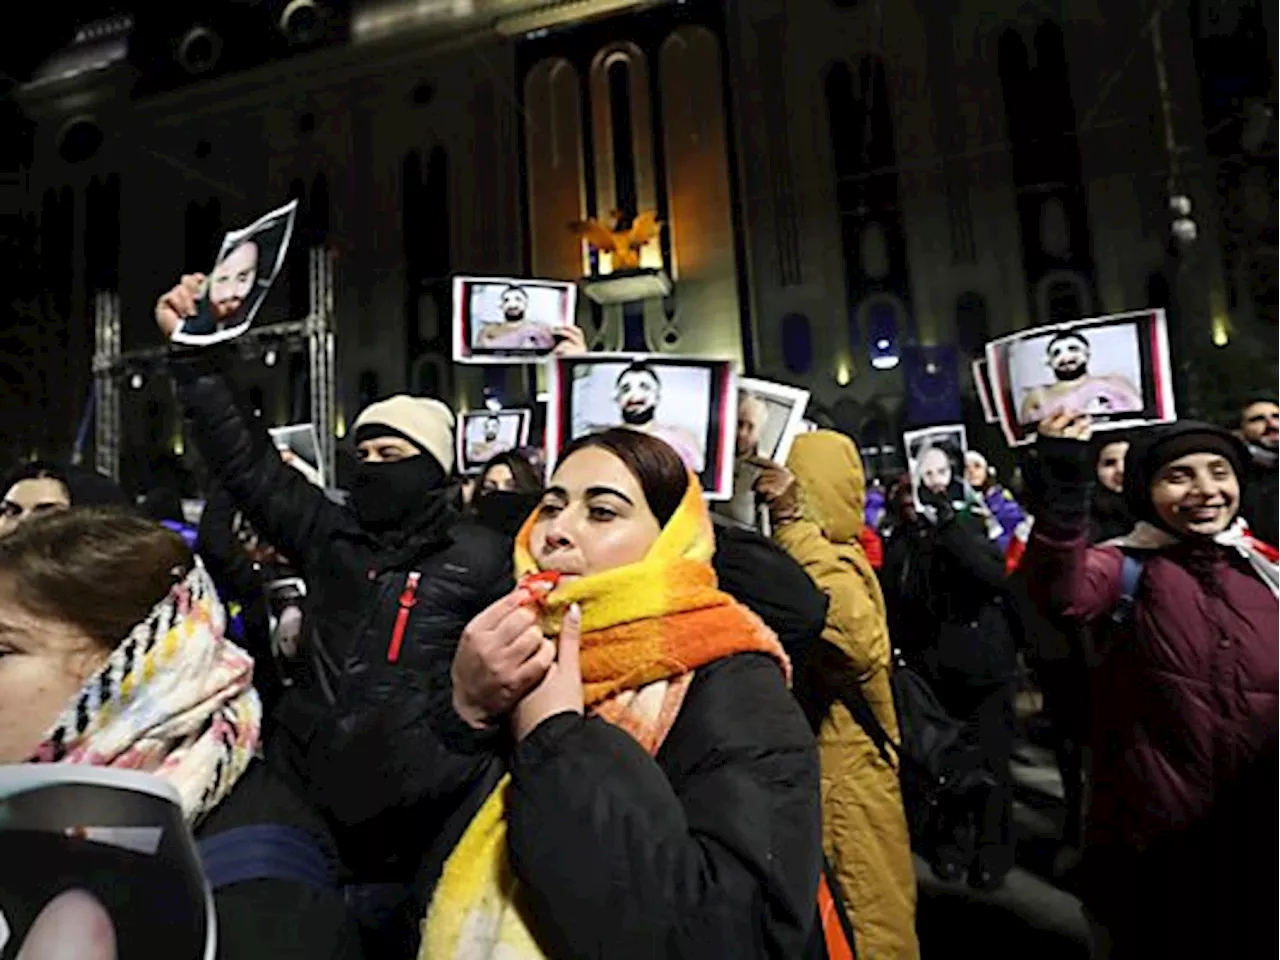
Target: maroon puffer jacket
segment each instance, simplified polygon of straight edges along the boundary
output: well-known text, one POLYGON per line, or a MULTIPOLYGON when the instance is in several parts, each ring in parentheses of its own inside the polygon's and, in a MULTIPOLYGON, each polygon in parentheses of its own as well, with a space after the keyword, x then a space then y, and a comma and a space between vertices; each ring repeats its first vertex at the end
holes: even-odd
POLYGON ((1160 839, 1226 813, 1214 803, 1275 752, 1277 736, 1279 620, 1277 598, 1244 562, 1217 548, 1197 557, 1198 575, 1193 575, 1182 547, 1147 553, 1132 615, 1123 628, 1105 625, 1121 596, 1122 551, 1112 546, 1089 547, 1086 534, 1064 538, 1038 524, 1024 560, 1030 589, 1042 610, 1089 622, 1102 621, 1093 636, 1107 644, 1095 674, 1095 743, 1093 796, 1088 834, 1089 845, 1121 844, 1138 853, 1160 839))

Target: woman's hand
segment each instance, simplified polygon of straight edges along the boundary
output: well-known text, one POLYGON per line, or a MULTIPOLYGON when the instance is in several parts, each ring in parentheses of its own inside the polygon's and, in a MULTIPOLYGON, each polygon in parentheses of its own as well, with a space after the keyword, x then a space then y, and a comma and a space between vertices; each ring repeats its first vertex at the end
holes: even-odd
POLYGON ((575 603, 564 617, 555 660, 540 684, 525 696, 516 706, 512 715, 513 733, 517 741, 523 740, 545 720, 562 713, 571 712, 582 715, 584 711, 584 697, 580 665, 581 610, 575 603))
POLYGON ((161 296, 158 300, 155 309, 155 318, 158 326, 167 341, 181 327, 185 319, 195 316, 197 311, 196 304, 201 295, 206 278, 204 274, 197 273, 182 276, 180 283, 161 296))
POLYGON ((764 458, 753 458, 751 462, 762 469, 755 482, 754 491, 769 509, 771 519, 776 526, 799 518, 801 514, 796 477, 784 467, 764 458))
POLYGON ((566 325, 553 328, 552 332, 557 341, 552 353, 556 356, 574 356, 588 353, 584 331, 576 325, 566 325))
POLYGON ((1090 416, 1072 411, 1066 411, 1043 420, 1038 424, 1037 431, 1040 436, 1048 438, 1075 440, 1086 442, 1092 438, 1092 421, 1090 416))
POLYGON ((490 725, 543 681, 556 660, 555 646, 544 636, 537 622, 535 593, 525 588, 518 588, 481 612, 464 628, 451 668, 453 706, 458 715, 471 726, 481 730, 490 725))

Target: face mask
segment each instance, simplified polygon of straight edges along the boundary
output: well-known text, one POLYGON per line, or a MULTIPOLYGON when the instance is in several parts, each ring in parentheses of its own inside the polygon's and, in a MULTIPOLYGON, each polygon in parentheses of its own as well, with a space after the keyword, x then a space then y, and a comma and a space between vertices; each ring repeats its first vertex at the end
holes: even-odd
POLYGON ((523 523, 536 507, 540 499, 540 494, 536 492, 523 493, 514 491, 500 491, 495 490, 482 493, 475 502, 477 516, 481 524, 506 536, 514 538, 523 523))
POLYGON ((443 485, 444 472, 431 455, 420 454, 403 460, 387 463, 360 463, 351 486, 351 501, 361 525, 372 532, 381 533, 402 526, 426 506, 426 502, 431 494, 443 485))

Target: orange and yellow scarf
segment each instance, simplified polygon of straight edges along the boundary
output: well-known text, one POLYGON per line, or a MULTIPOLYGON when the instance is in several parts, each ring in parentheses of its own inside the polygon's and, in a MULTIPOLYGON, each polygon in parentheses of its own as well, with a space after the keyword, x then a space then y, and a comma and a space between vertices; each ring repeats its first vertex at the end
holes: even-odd
MULTIPOLYGON (((698 482, 691 474, 685 497, 642 561, 570 582, 550 593, 543 604, 542 627, 548 637, 558 636, 565 612, 576 602, 582 610, 581 665, 587 711, 626 731, 653 756, 674 724, 696 669, 734 654, 759 651, 775 658, 790 683, 790 664, 776 637, 757 616, 718 589, 710 561, 714 552, 714 534, 698 482)), ((510 779, 507 775, 484 804, 447 861, 424 920, 419 960, 538 960, 545 957, 522 914, 507 849, 506 818, 510 779)), ((523 576, 538 570, 528 547, 534 518, 530 516, 517 536, 515 551, 516 574, 523 576)))

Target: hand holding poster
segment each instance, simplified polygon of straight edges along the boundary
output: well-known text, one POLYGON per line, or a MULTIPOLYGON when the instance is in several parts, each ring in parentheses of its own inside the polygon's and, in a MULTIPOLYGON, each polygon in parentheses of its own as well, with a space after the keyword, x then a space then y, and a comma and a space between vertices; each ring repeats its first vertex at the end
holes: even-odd
POLYGON ((173 342, 196 346, 209 346, 238 337, 247 331, 283 264, 290 244, 297 207, 296 199, 264 216, 250 226, 225 234, 217 259, 198 302, 196 315, 185 320, 171 338, 173 342))
POLYGON ((558 358, 550 369, 546 445, 549 471, 553 470, 563 448, 585 434, 620 426, 654 435, 674 448, 691 471, 698 474, 707 497, 719 501, 731 496, 737 409, 737 382, 729 361, 697 359, 663 354, 590 354, 558 358))
POLYGON ((0 957, 73 956, 87 960, 130 960, 154 957, 212 958, 216 952, 216 925, 211 894, 174 788, 161 778, 136 772, 68 764, 24 764, 0 767, 0 931, 7 933, 8 943, 0 942, 0 957))
POLYGON ((551 352, 563 335, 560 331, 575 324, 577 287, 572 282, 494 277, 459 277, 453 279, 453 359, 460 363, 533 363, 551 352))
POLYGON ((1096 430, 1120 429, 1176 419, 1164 311, 1148 310, 1091 318, 1057 326, 1025 330, 988 343, 986 349, 994 406, 1007 441, 1014 446, 1032 442, 1038 422, 1065 411, 1090 414, 1096 430))
POLYGON ((761 459, 784 465, 796 435, 804 431, 803 418, 809 399, 809 391, 762 380, 739 378, 737 423, 732 498, 716 505, 716 512, 741 524, 761 530, 766 529, 768 513, 757 502, 754 486, 763 469, 761 459))

